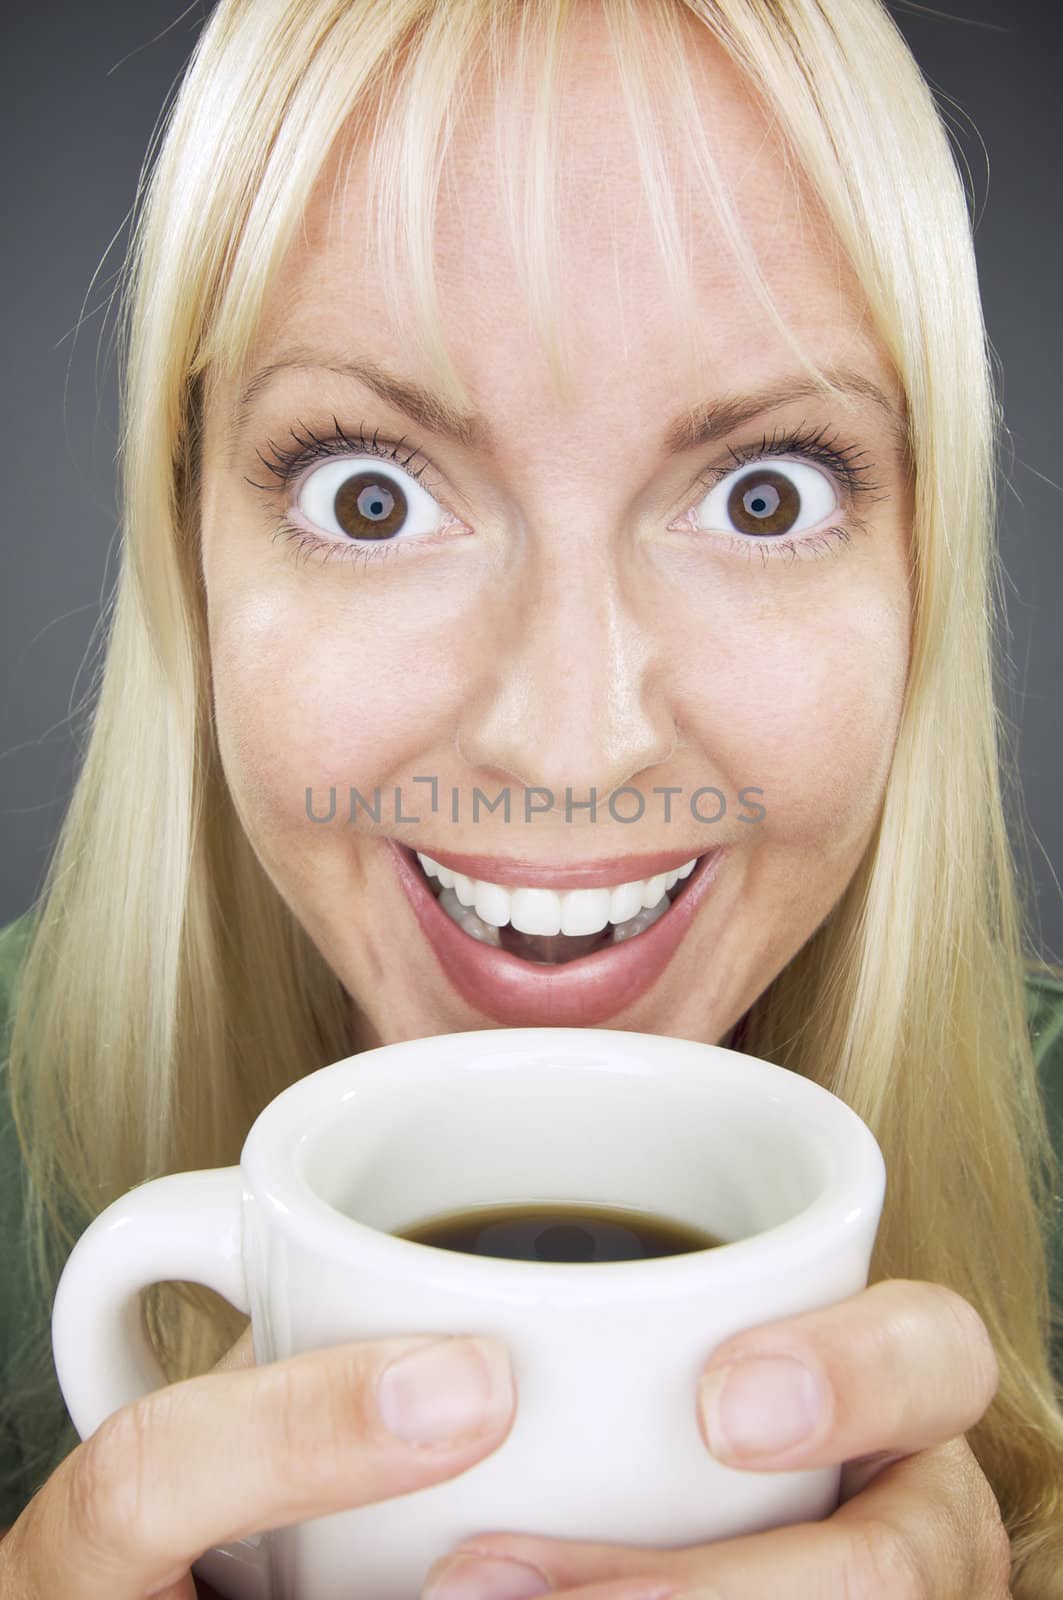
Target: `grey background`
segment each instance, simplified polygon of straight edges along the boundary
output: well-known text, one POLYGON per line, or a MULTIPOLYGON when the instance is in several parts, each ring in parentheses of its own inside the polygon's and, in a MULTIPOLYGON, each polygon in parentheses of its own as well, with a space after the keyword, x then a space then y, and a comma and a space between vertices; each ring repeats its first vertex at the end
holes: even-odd
MULTIPOLYGON (((126 225, 142 161, 163 104, 210 7, 201 0, 182 11, 178 0, 37 0, 10 8, 5 24, 0 146, 6 152, 3 340, 6 380, 3 397, 5 564, 0 594, 0 926, 22 913, 37 891, 76 773, 79 752, 71 712, 87 687, 90 637, 116 569, 114 314, 106 308, 126 242, 126 225)), ((1004 374, 1005 413, 1014 444, 1002 514, 1012 663, 1009 715, 1019 727, 1028 844, 1045 958, 1063 960, 1063 902, 1056 876, 1063 854, 1063 710, 1059 702, 1063 640, 1063 445, 1060 438, 1063 369, 1059 295, 1063 274, 1063 211, 1060 180, 1063 6, 1053 0, 944 0, 942 11, 897 2, 891 9, 939 96, 967 162, 977 207, 976 241, 987 324, 1004 374)))

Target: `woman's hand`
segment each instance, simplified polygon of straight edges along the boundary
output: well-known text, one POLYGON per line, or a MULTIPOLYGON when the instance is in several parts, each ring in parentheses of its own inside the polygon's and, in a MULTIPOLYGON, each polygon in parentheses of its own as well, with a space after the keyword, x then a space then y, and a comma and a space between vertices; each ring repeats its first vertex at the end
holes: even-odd
POLYGON ((433 1442, 413 1443, 393 1432, 402 1404, 418 1438, 425 1441, 427 1421, 411 1416, 409 1368, 395 1367, 396 1385, 385 1394, 377 1385, 390 1362, 422 1345, 460 1355, 466 1341, 414 1336, 348 1344, 256 1367, 247 1332, 212 1372, 161 1389, 119 1410, 65 1458, 0 1542, 0 1600, 197 1600, 189 1564, 210 1547, 256 1532, 390 1499, 458 1475, 500 1446, 513 1421, 515 1393, 504 1340, 482 1341, 497 1358, 492 1370, 475 1352, 466 1353, 457 1375, 436 1368, 423 1373, 435 1412, 433 1442), (458 1396, 462 1372, 469 1383, 471 1406, 463 1410, 458 1396))
POLYGON ((786 1470, 843 1464, 840 1508, 827 1519, 680 1550, 578 1542, 496 1533, 471 1538, 431 1569, 423 1594, 431 1600, 518 1599, 546 1593, 577 1600, 806 1600, 848 1596, 861 1600, 1003 1600, 1009 1593, 1010 1547, 995 1498, 963 1435, 987 1411, 1000 1377, 985 1325, 967 1302, 941 1285, 888 1279, 838 1305, 757 1328, 720 1345, 704 1372, 717 1378, 730 1360, 739 1381, 721 1403, 718 1387, 703 1387, 698 1419, 708 1448, 720 1459, 746 1471, 786 1470), (534 1565, 543 1581, 520 1588, 513 1568, 506 1588, 497 1557, 534 1565), (473 1586, 478 1563, 487 1562, 483 1589, 473 1586), (784 1357, 779 1368, 754 1367, 754 1361, 784 1357), (762 1449, 739 1449, 740 1429, 762 1449), (806 1414, 812 1431, 798 1442, 798 1425, 806 1414), (765 1449, 774 1430, 784 1448, 765 1449), (723 1427, 729 1427, 733 1449, 724 1443, 723 1427), (445 1587, 449 1575, 467 1587, 445 1587))

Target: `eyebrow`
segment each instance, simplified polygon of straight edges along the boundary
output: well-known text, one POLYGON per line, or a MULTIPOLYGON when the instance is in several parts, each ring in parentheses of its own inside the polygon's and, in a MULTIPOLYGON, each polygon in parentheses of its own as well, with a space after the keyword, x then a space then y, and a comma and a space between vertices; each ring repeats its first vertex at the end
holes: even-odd
MULTIPOLYGON (((495 435, 483 414, 458 410, 446 399, 411 380, 394 374, 372 360, 323 359, 314 352, 298 349, 257 370, 241 393, 232 417, 230 438, 234 444, 248 419, 255 401, 276 376, 291 371, 325 371, 360 382, 387 404, 409 417, 418 427, 470 449, 491 451, 495 435)), ((680 413, 665 430, 660 441, 663 452, 674 456, 721 440, 760 415, 805 397, 831 398, 809 375, 787 376, 754 393, 719 396, 680 413)), ((872 380, 848 367, 825 366, 823 372, 842 393, 875 405, 884 413, 895 450, 902 459, 909 446, 907 411, 903 404, 900 409, 872 380)))

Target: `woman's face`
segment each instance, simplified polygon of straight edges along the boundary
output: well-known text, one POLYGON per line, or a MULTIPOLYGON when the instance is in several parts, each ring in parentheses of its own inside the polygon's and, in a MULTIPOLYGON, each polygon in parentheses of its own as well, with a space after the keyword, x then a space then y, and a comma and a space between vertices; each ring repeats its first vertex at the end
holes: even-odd
POLYGON ((355 1001, 365 1045, 497 1025, 596 1025, 718 1041, 812 935, 842 895, 869 843, 891 763, 908 663, 910 502, 899 445, 901 391, 840 260, 735 72, 694 28, 713 143, 763 272, 791 329, 815 358, 860 380, 844 402, 805 394, 738 420, 734 406, 802 380, 799 362, 746 286, 707 198, 687 196, 692 265, 710 363, 692 386, 683 321, 671 301, 600 24, 586 12, 564 80, 562 230, 556 244, 577 397, 569 409, 558 400, 525 312, 485 123, 459 129, 439 203, 436 264, 444 337, 482 422, 457 437, 422 393, 432 374, 414 355, 413 318, 388 319, 379 267, 361 254, 367 213, 363 163, 328 167, 267 306, 245 372, 209 385, 203 459, 202 540, 218 741, 237 810, 265 870, 355 1001), (465 873, 486 915, 471 935, 434 898, 412 851, 465 873), (652 929, 630 921, 643 882, 696 858, 700 866, 674 882, 652 929), (687 414, 717 425, 698 439, 674 425, 687 414), (368 381, 367 365, 393 379, 387 397, 368 381))

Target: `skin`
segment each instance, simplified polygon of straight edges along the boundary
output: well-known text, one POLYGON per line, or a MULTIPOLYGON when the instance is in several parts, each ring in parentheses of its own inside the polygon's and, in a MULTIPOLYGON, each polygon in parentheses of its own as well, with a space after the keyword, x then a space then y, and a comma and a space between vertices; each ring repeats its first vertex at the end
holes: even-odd
MULTIPOLYGON (((586 10, 564 78, 565 230, 557 244, 571 324, 579 403, 563 411, 525 325, 481 123, 460 125, 441 202, 437 263, 445 337, 471 393, 499 436, 490 454, 430 438, 348 378, 295 372, 269 388, 234 449, 226 432, 239 381, 215 373, 206 407, 201 535, 219 747, 239 814, 266 870, 350 992, 368 1044, 493 1025, 457 997, 436 965, 372 830, 307 822, 305 786, 403 787, 408 815, 423 796, 412 776, 434 772, 444 789, 530 784, 605 795, 621 784, 764 788, 765 821, 743 828, 734 809, 710 840, 688 819, 667 829, 649 806, 644 828, 567 823, 556 811, 524 831, 494 823, 406 830, 417 847, 525 855, 556 864, 652 849, 730 845, 721 876, 661 981, 608 1025, 717 1041, 820 925, 851 880, 879 813, 897 731, 909 653, 909 490, 877 409, 806 399, 738 432, 735 447, 787 424, 823 426, 867 453, 880 494, 848 544, 765 563, 736 550, 720 530, 680 534, 674 524, 709 493, 696 477, 706 465, 731 466, 724 445, 670 461, 659 447, 665 421, 713 391, 756 387, 793 368, 790 353, 743 286, 708 206, 694 207, 696 279, 713 383, 695 388, 655 251, 593 8, 586 10), (255 455, 296 425, 327 431, 333 415, 427 454, 432 492, 461 535, 365 567, 300 560, 272 533, 283 506, 244 481, 269 481, 255 455), (624 243, 615 277, 600 218, 604 185, 624 243)), ((581 1600, 645 1600, 652 1591, 701 1600, 812 1600, 851 1593, 865 1600, 998 1600, 1009 1593, 1009 1546, 995 1498, 964 1437, 989 1407, 999 1380, 992 1344, 976 1311, 947 1287, 893 1279, 826 1309, 747 1331, 711 1353, 705 1376, 757 1356, 790 1355, 813 1372, 824 1407, 811 1439, 778 1454, 728 1455, 699 1404, 705 1448, 749 1471, 842 1465, 842 1505, 826 1520, 675 1551, 484 1532, 438 1562, 429 1577, 470 1579, 484 1561, 488 1594, 501 1595, 500 1558, 538 1569, 540 1590, 581 1600)), ((515 1392, 471 1438, 429 1454, 382 1440, 371 1383, 385 1355, 415 1339, 338 1347, 255 1369, 249 1331, 215 1372, 127 1406, 68 1458, 26 1509, 0 1551, 0 1597, 193 1600, 189 1563, 209 1545, 452 1478, 503 1443, 520 1401, 515 1392)), ((898 385, 826 234, 790 187, 777 148, 728 62, 691 27, 716 146, 749 237, 789 324, 819 359, 845 361, 899 400, 898 385)), ((358 256, 365 198, 358 164, 328 212, 334 162, 310 205, 307 224, 266 306, 249 371, 295 341, 369 357, 421 381, 404 324, 386 321, 378 271, 358 256)))
MULTIPOLYGON (((734 265, 709 202, 693 195, 694 275, 711 383, 689 378, 686 336, 659 264, 594 7, 578 19, 564 81, 563 231, 557 242, 578 401, 560 406, 525 318, 483 117, 459 125, 439 203, 436 263, 444 335, 474 403, 495 431, 493 451, 461 447, 417 427, 354 380, 329 371, 290 371, 270 383, 239 438, 229 428, 239 380, 215 374, 206 419, 201 533, 219 741, 236 806, 265 868, 355 1000, 367 1044, 496 1025, 454 993, 418 929, 371 828, 307 824, 305 784, 403 789, 405 814, 424 814, 414 774, 437 774, 442 789, 534 785, 603 798, 620 786, 761 787, 767 815, 756 828, 739 823, 734 806, 710 836, 683 814, 668 828, 650 806, 644 827, 565 822, 560 807, 528 831, 493 820, 390 830, 418 848, 519 855, 558 864, 662 847, 729 845, 722 875, 662 978, 608 1026, 718 1041, 822 923, 851 879, 878 817, 899 723, 910 645, 911 486, 881 411, 868 401, 798 400, 700 452, 668 458, 659 444, 666 420, 712 393, 757 388, 794 369, 794 360, 734 265), (254 456, 293 427, 327 433, 332 417, 416 449, 433 464, 426 482, 455 536, 363 567, 293 558, 291 544, 268 537, 285 493, 264 496, 242 480, 270 481, 254 456), (705 466, 734 470, 727 452, 787 424, 823 426, 862 453, 877 494, 854 502, 835 484, 840 513, 801 524, 804 531, 859 520, 851 540, 771 561, 726 539, 734 523, 706 517, 705 466), (601 216, 604 188, 623 243, 616 267, 601 216)), ((684 1594, 741 1596, 822 1594, 840 1569, 868 1574, 864 1593, 897 1595, 900 1574, 923 1573, 933 1594, 995 1597, 1007 1591, 1007 1542, 994 1498, 962 1435, 986 1410, 998 1383, 992 1345, 976 1312, 947 1289, 909 1282, 875 1286, 840 1306, 746 1335, 712 1357, 710 1371, 756 1347, 804 1353, 820 1376, 829 1413, 811 1450, 791 1450, 782 1465, 846 1464, 843 1507, 825 1523, 675 1554, 492 1535, 473 1546, 535 1562, 553 1589, 607 1600, 600 1581, 645 1574, 679 1580, 684 1594)), ((751 245, 788 324, 816 358, 858 370, 901 408, 901 387, 810 194, 798 191, 743 81, 717 48, 691 28, 717 151, 751 245)), ((388 319, 379 264, 359 253, 366 214, 364 166, 331 163, 267 305, 246 370, 254 372, 297 344, 361 356, 431 385, 412 352, 407 320, 388 319)), ((679 169, 682 133, 668 147, 679 169)))
MULTIPOLYGON (((246 829, 269 875, 357 1003, 367 1045, 498 1024, 454 992, 405 901, 379 830, 417 848, 504 855, 557 865, 664 848, 692 856, 723 842, 730 856, 707 903, 659 982, 605 1025, 716 1042, 819 927, 852 878, 879 814, 898 726, 909 652, 908 489, 878 408, 803 399, 750 423, 727 441, 669 459, 659 441, 676 412, 723 391, 755 389, 795 370, 795 360, 748 290, 706 201, 695 211, 697 296, 710 361, 699 383, 685 371, 688 339, 659 264, 612 78, 601 70, 593 27, 568 81, 561 259, 578 402, 560 407, 534 336, 513 309, 523 303, 490 156, 490 120, 464 125, 441 201, 437 263, 444 335, 474 401, 498 435, 494 452, 473 451, 430 436, 354 380, 322 370, 285 373, 267 387, 233 450, 228 423, 246 376, 216 378, 206 409, 201 531, 217 730, 226 775, 246 829), (275 483, 258 458, 296 429, 331 432, 333 414, 347 430, 405 442, 431 461, 429 525, 460 524, 449 541, 407 546, 365 567, 346 562, 339 533, 327 562, 270 535, 295 496, 250 486, 275 483), (719 516, 707 523, 705 467, 735 472, 727 450, 802 424, 826 429, 861 450, 878 495, 851 508, 868 529, 839 544, 768 560, 719 516), (490 794, 508 783, 519 815, 524 785, 546 786, 559 805, 529 826, 470 814, 473 785, 490 794), (730 804, 718 826, 697 823, 681 800, 669 825, 654 786, 717 786, 730 804), (346 821, 348 786, 389 797, 379 829, 346 821), (460 825, 430 813, 418 773, 466 796, 460 825), (605 797, 624 784, 647 796, 645 820, 633 826, 610 819, 605 797), (306 819, 306 786, 324 814, 330 783, 339 790, 339 820, 321 827, 306 819), (763 789, 764 821, 743 823, 738 793, 746 784, 763 789), (597 790, 600 815, 563 817, 566 785, 577 800, 597 790), (620 231, 620 269, 615 273, 603 219, 613 214, 620 231), (398 825, 390 798, 396 785, 419 827, 398 825)), ((816 357, 853 366, 901 405, 900 387, 823 230, 817 234, 740 82, 700 40, 713 106, 713 130, 748 231, 787 322, 816 357)), ((337 156, 311 200, 306 228, 270 295, 246 371, 255 373, 295 344, 365 357, 429 385, 432 373, 412 359, 411 320, 387 321, 380 264, 361 259, 367 206, 364 163, 344 182, 337 156)), ((804 531, 854 523, 843 515, 805 514, 804 531)), ((409 496, 421 487, 390 466, 409 496)))

